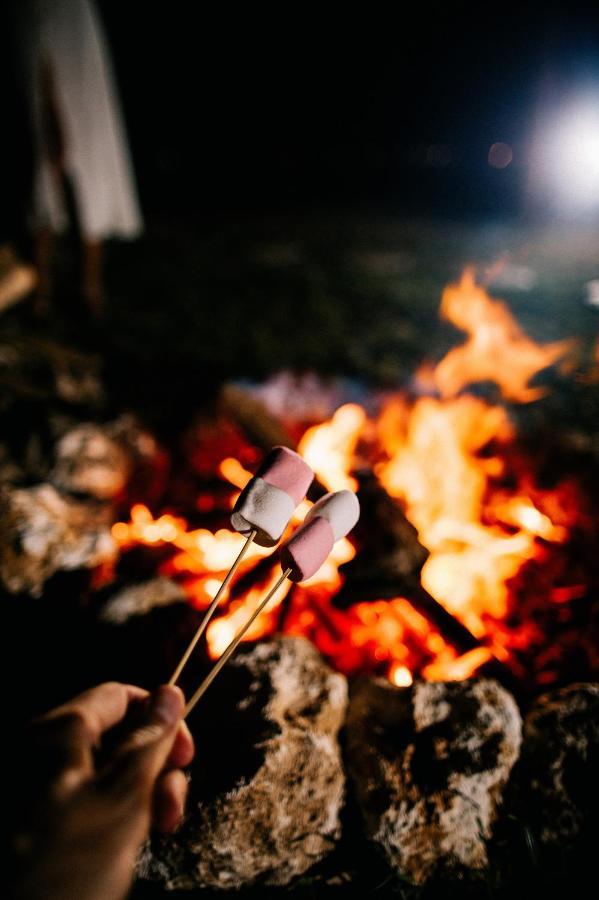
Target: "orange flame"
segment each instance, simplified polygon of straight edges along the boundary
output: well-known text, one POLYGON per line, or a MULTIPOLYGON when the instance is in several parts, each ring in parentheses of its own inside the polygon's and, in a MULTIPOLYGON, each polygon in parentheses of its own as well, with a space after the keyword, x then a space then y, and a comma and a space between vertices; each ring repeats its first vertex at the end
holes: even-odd
POLYGON ((390 458, 376 469, 387 491, 405 504, 408 517, 418 530, 419 539, 431 553, 422 570, 422 585, 477 637, 485 634, 485 617, 503 618, 507 612, 509 580, 515 576, 526 560, 538 553, 537 536, 550 541, 563 541, 568 532, 562 527, 555 527, 548 516, 539 511, 528 497, 516 495, 494 503, 489 497, 492 481, 502 475, 503 463, 498 451, 515 436, 505 410, 468 395, 463 395, 451 400, 421 398, 406 412, 404 405, 383 414, 378 422, 382 445, 388 449, 390 458), (481 455, 491 444, 497 448, 494 454, 481 455), (508 533, 505 523, 513 527, 508 533), (488 524, 491 517, 497 524, 488 524))
POLYGON ((352 467, 354 453, 359 440, 366 417, 365 411, 357 404, 346 404, 338 409, 329 422, 309 428, 303 436, 299 444, 298 451, 312 468, 323 484, 332 492, 344 489, 357 490, 357 481, 349 475, 352 467))
MULTIPOLYGON (((239 553, 245 542, 245 537, 223 528, 214 533, 206 529, 187 530, 187 522, 182 518, 164 514, 155 519, 148 508, 141 504, 132 506, 130 523, 118 522, 112 526, 112 535, 120 547, 125 549, 135 545, 156 546, 168 544, 180 550, 159 568, 162 575, 187 576, 183 585, 194 605, 201 609, 209 605, 226 573, 239 553)), ((267 549, 252 543, 243 561, 241 571, 248 568, 253 562, 271 552, 267 549)))
POLYGON ((571 350, 574 344, 569 339, 540 346, 525 334, 502 301, 493 299, 475 282, 473 271, 467 268, 458 284, 449 285, 443 292, 441 303, 441 315, 469 336, 464 344, 449 351, 436 368, 435 380, 442 397, 452 397, 467 385, 485 381, 495 382, 506 399, 524 403, 537 399, 544 394, 543 389, 530 387, 529 382, 535 374, 553 364, 571 350))
MULTIPOLYGON (((558 360, 572 345, 566 340, 541 347, 525 335, 502 302, 490 298, 467 270, 459 283, 444 290, 440 313, 468 334, 465 344, 449 352, 433 371, 422 369, 421 383, 438 387, 441 397, 392 397, 373 421, 356 403, 339 407, 330 420, 306 429, 298 448, 328 490, 356 489, 357 452, 366 455, 387 492, 401 503, 429 554, 420 576, 425 589, 480 640, 482 645, 461 655, 406 597, 357 604, 347 610, 336 609, 333 601, 343 582, 339 568, 356 554, 350 540, 338 541, 328 561, 310 581, 292 588, 288 581, 254 623, 244 639, 253 640, 271 633, 281 621, 285 633, 306 635, 341 672, 383 671, 394 685, 409 686, 415 673, 430 680, 467 678, 492 658, 510 660, 504 623, 509 610, 511 583, 528 560, 540 559, 546 548, 567 542, 573 513, 560 506, 558 494, 534 488, 531 475, 526 483, 510 471, 508 449, 517 438, 506 409, 466 394, 456 395, 470 382, 494 380, 508 399, 528 402, 542 393, 529 383, 537 372, 558 360)), ((193 605, 207 607, 246 539, 231 530, 188 529, 187 521, 166 512, 155 518, 144 505, 135 504, 129 521, 113 525, 113 536, 123 549, 139 544, 150 546, 170 545, 175 549, 158 571, 179 578, 193 605)), ((225 597, 206 634, 209 656, 217 658, 278 578, 281 570, 274 563, 267 576, 232 602, 225 597)), ((231 505, 252 474, 230 456, 219 463, 217 473, 231 485, 231 505)), ((584 584, 552 586, 547 596, 556 607, 584 594, 584 584)), ((247 572, 271 550, 252 545, 239 571, 247 572)), ((525 644, 534 632, 534 623, 527 623, 514 638, 513 646, 525 644)), ((311 505, 306 499, 296 510, 291 525, 301 522, 311 505)))
POLYGON ((425 667, 422 673, 424 678, 431 681, 448 681, 463 680, 472 676, 479 667, 493 658, 493 652, 487 647, 478 647, 464 654, 458 658, 447 662, 437 661, 425 667))
MULTIPOLYGON (((280 569, 275 566, 267 582, 257 587, 253 587, 243 598, 232 602, 226 614, 213 620, 209 625, 207 631, 207 643, 211 658, 219 658, 246 621, 255 611, 261 601, 274 586, 281 575, 280 569)), ((257 617, 243 637, 243 641, 252 641, 272 632, 274 623, 273 614, 280 605, 290 588, 291 584, 287 580, 257 617)))

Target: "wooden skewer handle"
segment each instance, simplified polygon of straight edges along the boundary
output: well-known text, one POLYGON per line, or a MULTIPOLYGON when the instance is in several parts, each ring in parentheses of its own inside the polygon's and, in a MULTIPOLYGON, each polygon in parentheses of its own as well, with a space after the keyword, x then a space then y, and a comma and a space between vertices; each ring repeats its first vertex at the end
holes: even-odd
POLYGON ((265 607, 290 574, 291 570, 289 567, 282 575, 274 586, 268 593, 228 646, 220 658, 205 678, 188 703, 184 712, 184 719, 188 715, 207 690, 233 653, 251 625, 260 613, 265 607))
POLYGON ((247 552, 257 533, 254 529, 248 536, 240 552, 231 567, 208 608, 200 625, 168 682, 171 686, 176 683, 183 669, 187 663, 194 649, 206 628, 213 614, 217 607, 221 597, 228 586, 237 569, 247 552))

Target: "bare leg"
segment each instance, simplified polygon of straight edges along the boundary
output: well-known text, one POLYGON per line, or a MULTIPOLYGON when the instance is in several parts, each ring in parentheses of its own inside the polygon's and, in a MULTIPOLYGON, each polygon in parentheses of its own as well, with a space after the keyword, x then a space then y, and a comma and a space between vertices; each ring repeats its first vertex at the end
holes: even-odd
POLYGON ((37 277, 34 267, 23 263, 18 257, 12 245, 2 245, 0 249, 0 311, 3 311, 30 294, 37 284, 37 277))
POLYGON ((97 319, 102 319, 104 315, 104 299, 102 283, 102 256, 103 246, 100 240, 83 239, 83 294, 91 315, 97 319))
POLYGON ((34 297, 34 312, 39 315, 44 315, 48 312, 52 290, 51 266, 52 262, 54 239, 53 233, 48 229, 43 229, 37 233, 35 237, 34 258, 37 274, 37 288, 34 297))

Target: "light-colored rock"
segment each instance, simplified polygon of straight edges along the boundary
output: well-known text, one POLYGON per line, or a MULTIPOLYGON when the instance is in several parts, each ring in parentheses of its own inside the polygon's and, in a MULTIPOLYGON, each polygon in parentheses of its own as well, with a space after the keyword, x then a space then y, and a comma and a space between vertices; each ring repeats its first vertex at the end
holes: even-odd
POLYGON ((49 477, 50 481, 62 490, 90 496, 102 500, 111 500, 122 494, 134 470, 141 465, 153 464, 158 458, 160 451, 155 439, 138 424, 133 416, 124 415, 113 421, 101 424, 90 422, 74 425, 63 433, 56 444, 54 465, 49 477))
POLYGON ((29 592, 36 596, 40 596, 45 580, 58 571, 91 568, 116 558, 117 549, 111 534, 106 508, 95 504, 81 503, 61 495, 52 485, 43 483, 30 488, 16 489, 5 487, 0 495, 0 580, 10 593, 29 592))
POLYGON ((100 621, 109 624, 116 625, 123 624, 133 617, 143 616, 155 609, 185 601, 186 596, 181 586, 176 582, 166 577, 157 577, 122 589, 109 599, 99 614, 100 621))
POLYGON ((347 749, 350 773, 369 837, 380 845, 393 869, 402 877, 419 886, 435 877, 458 878, 482 873, 488 866, 487 843, 490 839, 505 785, 518 756, 521 739, 521 718, 513 697, 493 680, 480 679, 461 682, 441 683, 416 683, 409 688, 397 688, 382 680, 360 681, 351 696, 347 724, 347 749))
POLYGON ((112 499, 120 494, 125 488, 132 466, 131 459, 121 444, 112 436, 107 428, 93 423, 84 423, 71 429, 62 436, 56 446, 56 461, 50 476, 51 481, 61 489, 75 493, 86 494, 102 500, 112 499))
POLYGON ((198 744, 197 764, 191 773, 189 811, 183 824, 173 836, 155 839, 142 852, 139 870, 142 877, 158 879, 169 889, 194 889, 201 887, 232 889, 253 884, 286 885, 329 853, 341 833, 339 816, 344 794, 344 777, 337 738, 346 710, 347 688, 345 677, 329 670, 313 646, 302 638, 278 638, 244 650, 234 657, 189 720, 198 744))
POLYGON ((75 365, 73 359, 63 365, 56 363, 54 367, 55 387, 56 394, 65 402, 77 405, 82 404, 93 406, 99 406, 104 400, 104 388, 101 377, 99 365, 94 365, 94 361, 90 358, 87 365, 75 365))

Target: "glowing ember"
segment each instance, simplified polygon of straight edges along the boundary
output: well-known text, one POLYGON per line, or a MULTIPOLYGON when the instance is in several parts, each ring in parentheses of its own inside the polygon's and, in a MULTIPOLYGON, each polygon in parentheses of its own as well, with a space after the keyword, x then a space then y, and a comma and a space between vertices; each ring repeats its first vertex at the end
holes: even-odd
POLYGON ((232 458, 226 458, 220 464, 218 468, 219 474, 226 480, 242 490, 252 477, 252 473, 243 468, 237 460, 232 458))
POLYGON ((399 687, 407 687, 412 684, 413 679, 410 671, 406 666, 395 663, 391 667, 389 673, 389 679, 391 683, 399 687))
MULTIPOLYGON (((210 656, 217 659, 224 651, 237 632, 256 609, 260 602, 274 586, 281 575, 280 569, 277 565, 273 570, 269 580, 258 587, 252 588, 243 598, 232 602, 226 615, 212 621, 207 630, 207 640, 210 656)), ((242 639, 248 641, 255 640, 274 631, 274 612, 279 607, 291 586, 291 582, 285 582, 283 587, 275 595, 272 600, 258 616, 242 639)))
MULTIPOLYGON (((245 543, 245 537, 223 528, 214 533, 206 529, 187 530, 187 520, 167 514, 154 519, 149 509, 141 504, 132 506, 130 523, 117 522, 112 526, 112 534, 116 542, 124 549, 136 545, 155 546, 169 544, 178 551, 159 567, 160 574, 186 576, 183 585, 194 605, 200 608, 208 606, 224 576, 245 543)), ((240 571, 250 566, 252 561, 268 555, 269 549, 253 545, 249 548, 240 571)))

